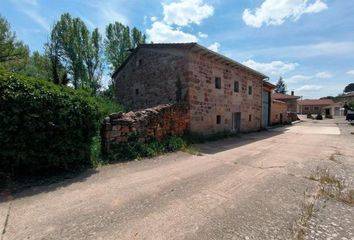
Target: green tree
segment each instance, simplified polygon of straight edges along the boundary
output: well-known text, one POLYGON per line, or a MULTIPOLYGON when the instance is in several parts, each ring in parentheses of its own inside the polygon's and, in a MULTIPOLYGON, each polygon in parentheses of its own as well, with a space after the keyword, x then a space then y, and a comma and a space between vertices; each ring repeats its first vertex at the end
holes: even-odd
POLYGON ((85 45, 87 45, 87 49, 84 53, 84 62, 87 70, 88 78, 88 82, 89 88, 94 92, 92 93, 97 94, 97 92, 101 86, 100 83, 103 71, 102 47, 102 38, 97 28, 95 29, 94 29, 89 40, 88 38, 86 43, 85 41, 85 45))
POLYGON ((351 84, 348 84, 345 88, 343 92, 345 93, 354 92, 354 83, 349 83, 351 84))
POLYGON ((51 63, 49 57, 45 55, 41 55, 38 51, 34 51, 30 57, 29 58, 26 65, 25 66, 19 73, 23 74, 24 75, 33 77, 45 80, 50 80, 52 76, 51 75, 50 69, 51 67, 51 63))
POLYGON ((110 69, 112 72, 122 64, 126 59, 129 55, 131 49, 137 47, 138 44, 145 43, 146 38, 144 34, 136 28, 134 27, 131 32, 129 27, 122 24, 118 22, 113 23, 115 24, 109 24, 106 28, 106 38, 104 42, 105 46, 105 53, 110 69))
MULTIPOLYGON (((83 21, 79 18, 74 18, 68 13, 66 13, 61 16, 59 21, 55 23, 51 33, 51 38, 49 43, 47 44, 49 53, 53 63, 64 66, 65 70, 66 76, 70 76, 70 80, 75 89, 82 88, 88 88, 93 89, 95 93, 99 87, 99 82, 102 75, 102 50, 101 37, 97 29, 96 29, 91 33, 88 29, 83 21)), ((56 83, 58 79, 58 74, 55 73, 55 68, 53 68, 53 74, 56 83)))
POLYGON ((286 94, 287 92, 286 88, 287 88, 285 83, 282 77, 280 77, 276 85, 276 87, 275 92, 278 93, 286 94))
POLYGON ((10 25, 7 21, 7 20, 0 15, 0 63, 14 62, 24 60, 28 57, 29 51, 27 46, 23 44, 24 43, 16 39, 16 35, 13 31, 12 33, 10 25))

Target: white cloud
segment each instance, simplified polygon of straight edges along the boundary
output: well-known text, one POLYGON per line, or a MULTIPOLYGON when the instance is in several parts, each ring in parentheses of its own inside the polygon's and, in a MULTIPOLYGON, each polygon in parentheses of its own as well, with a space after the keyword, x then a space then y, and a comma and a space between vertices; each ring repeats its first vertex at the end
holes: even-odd
POLYGON ((178 29, 174 29, 170 26, 162 22, 157 21, 152 24, 151 28, 146 30, 147 35, 150 42, 151 41, 157 43, 180 43, 193 42, 197 42, 198 38, 195 36, 191 34, 186 33, 178 29))
MULTIPOLYGON (((193 42, 198 42, 198 38, 196 35, 184 32, 182 28, 191 24, 195 24, 199 25, 206 18, 212 16, 214 12, 214 8, 210 5, 204 3, 203 0, 181 0, 168 3, 162 3, 163 9, 163 20, 158 21, 157 17, 151 17, 152 24, 150 29, 146 29, 146 33, 149 41, 160 43, 169 43, 174 42, 178 43, 193 42)), ((209 36, 205 33, 199 32, 198 35, 201 38, 205 38, 209 36)), ((214 45, 214 49, 218 49, 217 45, 214 45)))
POLYGON ((91 18, 91 19, 95 18, 95 22, 97 27, 99 28, 102 33, 104 33, 106 27, 109 23, 120 22, 125 25, 129 25, 129 21, 128 19, 121 11, 122 8, 117 7, 121 4, 119 1, 89 1, 91 2, 87 2, 87 5, 91 7, 93 9, 92 13, 94 14, 91 18))
POLYGON ((294 83, 302 81, 309 80, 317 78, 324 79, 332 78, 334 75, 332 73, 328 72, 320 72, 314 75, 295 75, 289 78, 287 78, 284 80, 288 83, 294 83))
POLYGON ((315 77, 318 78, 325 79, 332 78, 334 75, 332 73, 328 72, 320 72, 316 74, 315 77))
POLYGON ((289 78, 283 79, 287 82, 285 83, 293 83, 306 80, 310 80, 312 77, 313 76, 299 75, 295 75, 289 78))
POLYGON ((199 25, 201 24, 201 21, 213 15, 215 9, 210 5, 204 3, 203 0, 181 0, 177 2, 172 2, 168 4, 162 4, 163 6, 164 22, 170 25, 174 24, 180 26, 186 26, 192 23, 199 25))
POLYGON ((25 14, 31 19, 47 31, 51 30, 50 29, 50 25, 46 18, 45 18, 40 14, 39 13, 39 8, 38 1, 36 0, 12 0, 15 5, 16 5, 17 9, 25 14))
POLYGON ((243 13, 243 19, 245 23, 249 26, 258 28, 263 26, 263 24, 268 25, 280 25, 284 23, 288 19, 295 21, 299 19, 303 14, 317 13, 327 9, 329 7, 321 0, 316 0, 315 2, 311 1, 309 4, 309 0, 265 0, 260 7, 255 9, 256 10, 245 9, 243 13))
POLYGON ((36 10, 24 8, 22 11, 35 22, 39 25, 44 29, 47 31, 51 30, 50 29, 50 26, 47 20, 39 14, 36 10))
POLYGON ((212 44, 207 48, 215 52, 219 52, 218 51, 221 45, 219 44, 221 43, 216 42, 212 44))
POLYGON ((237 52, 238 55, 243 54, 241 55, 248 56, 282 56, 282 58, 296 59, 303 60, 304 58, 325 57, 352 57, 354 50, 354 41, 343 41, 341 42, 320 42, 315 44, 299 45, 294 45, 279 47, 275 47, 259 49, 254 49, 251 51, 241 52, 237 52))
POLYGON ((279 76, 283 74, 291 71, 295 69, 298 65, 297 63, 288 63, 280 61, 274 61, 267 63, 263 63, 257 62, 253 60, 248 60, 244 62, 243 63, 243 64, 249 67, 264 73, 268 75, 277 76, 279 76))
POLYGON ((323 86, 315 85, 305 85, 301 87, 296 89, 296 91, 301 92, 308 92, 317 91, 323 89, 323 86))
POLYGON ((198 36, 201 38, 207 38, 208 36, 209 35, 201 32, 198 32, 198 36))
POLYGON ((352 70, 350 70, 346 73, 349 75, 353 75, 354 77, 354 69, 352 70))

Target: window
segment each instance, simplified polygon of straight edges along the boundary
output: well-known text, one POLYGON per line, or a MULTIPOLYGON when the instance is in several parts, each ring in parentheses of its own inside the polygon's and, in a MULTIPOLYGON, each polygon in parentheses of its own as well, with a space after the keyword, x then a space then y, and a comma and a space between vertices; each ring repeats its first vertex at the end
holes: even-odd
POLYGON ((249 86, 248 89, 248 94, 251 95, 252 95, 252 90, 253 92, 252 86, 249 86))
POLYGON ((221 117, 222 116, 218 115, 216 117, 216 124, 221 124, 221 117))
POLYGON ((249 115, 249 120, 251 123, 252 119, 252 115, 249 115))
POLYGON ((303 109, 308 110, 309 110, 309 107, 306 107, 303 109))
POLYGON ((239 92, 239 83, 240 82, 236 81, 234 83, 234 92, 239 92))
POLYGON ((216 77, 215 80, 215 88, 217 89, 221 89, 221 78, 220 77, 216 77))
POLYGON ((319 107, 314 107, 315 110, 319 110, 319 107))
POLYGON ((138 95, 139 95, 139 89, 135 89, 135 94, 138 95))

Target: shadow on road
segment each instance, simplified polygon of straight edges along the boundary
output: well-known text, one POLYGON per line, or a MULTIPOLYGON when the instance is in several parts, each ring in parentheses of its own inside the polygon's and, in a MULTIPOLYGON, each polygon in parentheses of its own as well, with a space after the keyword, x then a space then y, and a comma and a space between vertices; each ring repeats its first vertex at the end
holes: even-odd
POLYGON ((278 126, 277 131, 267 130, 259 132, 257 132, 241 134, 239 136, 230 138, 202 144, 197 145, 200 151, 200 153, 205 154, 214 154, 225 151, 243 146, 249 144, 255 143, 255 142, 271 138, 282 134, 288 130, 285 128, 290 126, 282 126, 284 127, 279 127, 278 126))
POLYGON ((85 169, 78 172, 62 174, 54 176, 48 177, 35 178, 35 177, 22 178, 15 181, 10 181, 5 188, 0 189, 0 203, 8 201, 19 198, 28 197, 38 194, 43 193, 54 191, 60 188, 65 187, 78 182, 83 182, 93 174, 97 173, 97 170, 93 169, 85 169))

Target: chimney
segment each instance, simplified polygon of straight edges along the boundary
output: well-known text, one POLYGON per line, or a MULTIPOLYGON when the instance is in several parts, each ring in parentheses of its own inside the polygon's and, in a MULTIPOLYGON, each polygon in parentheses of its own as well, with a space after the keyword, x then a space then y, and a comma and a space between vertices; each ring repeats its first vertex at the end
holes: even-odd
POLYGON ((294 91, 291 91, 291 95, 294 96, 294 91))

